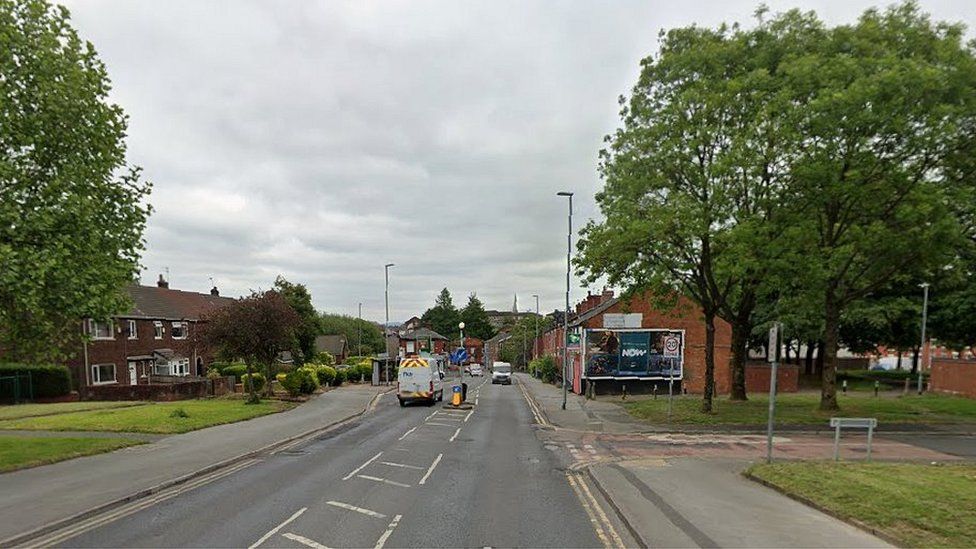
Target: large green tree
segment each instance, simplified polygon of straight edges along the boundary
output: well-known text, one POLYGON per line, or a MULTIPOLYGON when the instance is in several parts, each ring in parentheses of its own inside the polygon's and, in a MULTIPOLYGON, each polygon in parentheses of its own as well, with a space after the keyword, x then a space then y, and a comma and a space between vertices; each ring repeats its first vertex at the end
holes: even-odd
POLYGON ((461 320, 461 315, 453 303, 451 295, 447 288, 443 288, 439 294, 435 299, 435 303, 433 307, 424 312, 421 318, 422 323, 437 332, 446 337, 451 338, 459 333, 458 325, 461 320))
POLYGON ((481 300, 473 293, 469 296, 467 304, 460 310, 460 318, 465 324, 465 334, 485 340, 489 339, 495 335, 495 331, 490 322, 489 318, 481 300))
POLYGON ((329 335, 345 335, 348 347, 352 355, 367 355, 385 352, 385 345, 382 330, 377 324, 367 320, 363 320, 351 316, 325 313, 320 316, 321 333, 329 335), (360 347, 360 337, 362 342, 360 347))
POLYGON ((139 168, 127 164, 125 142, 127 119, 121 108, 108 101, 110 84, 107 72, 91 44, 81 39, 70 24, 68 10, 41 0, 0 0, 0 351, 5 359, 36 361, 63 359, 80 336, 81 317, 107 318, 127 307, 124 287, 138 275, 143 231, 151 210, 146 201, 151 185, 141 180, 139 168))
POLYGON ((322 328, 320 318, 312 303, 311 296, 307 288, 304 284, 291 283, 280 275, 275 279, 274 288, 288 303, 301 319, 301 325, 296 332, 299 350, 301 351, 299 364, 309 360, 315 355, 315 338, 322 333, 322 328))

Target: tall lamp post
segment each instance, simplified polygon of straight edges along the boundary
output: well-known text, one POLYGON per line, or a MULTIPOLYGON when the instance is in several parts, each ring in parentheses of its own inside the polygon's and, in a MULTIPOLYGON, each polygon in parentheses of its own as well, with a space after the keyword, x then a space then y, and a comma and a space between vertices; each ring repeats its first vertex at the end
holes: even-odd
POLYGON ((927 311, 928 291, 930 284, 928 283, 923 283, 919 285, 923 288, 923 310, 921 330, 921 341, 917 369, 917 391, 920 396, 923 391, 923 375, 922 371, 923 359, 923 355, 925 350, 926 338, 927 311))
POLYGON ((362 342, 362 304, 360 301, 358 304, 358 320, 357 325, 358 337, 357 356, 361 355, 362 349, 361 350, 362 342))
POLYGON ((534 297, 536 302, 536 307, 535 314, 536 312, 535 325, 535 336, 533 348, 533 359, 538 358, 538 348, 539 326, 539 294, 533 294, 532 297, 534 297))
POLYGON ((564 324, 563 353, 562 382, 563 395, 562 408, 565 411, 567 402, 567 376, 569 360, 568 353, 568 322, 570 294, 571 249, 572 243, 572 215, 573 211, 572 204, 573 192, 559 191, 556 196, 561 196, 568 197, 568 218, 567 251, 566 288, 565 301, 564 324))
POLYGON ((385 275, 385 312, 384 337, 384 344, 387 354, 385 365, 386 377, 387 383, 389 383, 389 364, 391 357, 389 342, 389 268, 395 265, 392 262, 384 265, 385 275))
MULTIPOLYGON (((461 359, 462 354, 458 353, 458 364, 459 378, 461 386, 463 387, 463 359, 461 359)), ((463 330, 466 324, 463 321, 458 324, 460 335, 460 347, 462 350, 465 349, 464 338, 463 330)))

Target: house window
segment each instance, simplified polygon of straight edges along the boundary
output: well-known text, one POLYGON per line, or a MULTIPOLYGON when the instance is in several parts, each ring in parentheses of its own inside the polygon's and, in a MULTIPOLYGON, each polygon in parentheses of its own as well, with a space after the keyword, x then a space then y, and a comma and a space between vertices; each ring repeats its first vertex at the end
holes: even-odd
POLYGON ((163 323, 160 321, 154 321, 154 338, 158 340, 163 338, 163 323))
POLYGON ((137 322, 134 320, 128 320, 128 339, 138 339, 137 328, 137 322))
POLYGON ((187 334, 187 323, 183 322, 173 322, 171 334, 173 339, 185 339, 187 334))
POLYGON ((101 384, 116 383, 116 369, 115 364, 96 364, 92 366, 92 376, 93 384, 101 384))
POLYGON ((90 325, 93 338, 97 340, 103 340, 114 339, 111 321, 97 321, 93 320, 90 325))

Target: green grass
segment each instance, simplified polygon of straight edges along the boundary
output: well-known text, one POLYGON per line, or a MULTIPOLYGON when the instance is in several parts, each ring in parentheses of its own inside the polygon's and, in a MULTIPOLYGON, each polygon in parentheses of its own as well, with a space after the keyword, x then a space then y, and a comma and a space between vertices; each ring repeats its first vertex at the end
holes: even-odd
POLYGON ((88 410, 136 406, 146 404, 139 401, 129 402, 89 401, 87 402, 71 402, 40 404, 27 404, 0 406, 0 420, 49 415, 88 410))
POLYGON ((128 446, 142 444, 142 441, 117 438, 73 438, 0 436, 0 473, 18 469, 37 466, 74 458, 111 451, 128 446))
MULTIPOLYGON (((837 412, 822 412, 818 410, 819 394, 799 393, 778 395, 776 403, 776 421, 778 425, 826 425, 832 416, 849 417, 876 417, 880 423, 976 423, 976 400, 942 395, 932 395, 884 396, 876 398, 870 393, 838 394, 841 410, 837 412)), ((679 424, 712 425, 732 424, 737 425, 762 425, 766 422, 768 411, 768 397, 764 395, 750 395, 747 402, 735 402, 724 398, 715 400, 715 413, 705 414, 700 411, 701 397, 685 396, 674 399, 672 423, 679 424)), ((667 422, 667 397, 660 397, 655 400, 648 399, 622 404, 630 414, 649 423, 658 424, 667 422)))
POLYGON ((0 429, 29 430, 132 432, 162 434, 182 433, 216 425, 240 421, 289 409, 295 405, 273 400, 264 400, 260 404, 248 405, 239 399, 212 399, 208 400, 193 400, 159 403, 151 403, 141 406, 83 411, 53 415, 0 421, 0 429), (186 418, 175 412, 180 409, 185 411, 186 418))
POLYGON ((844 518, 860 521, 900 541, 899 545, 915 547, 971 547, 976 545, 976 465, 866 464, 811 462, 792 462, 753 466, 749 472, 787 492, 801 496, 844 518))

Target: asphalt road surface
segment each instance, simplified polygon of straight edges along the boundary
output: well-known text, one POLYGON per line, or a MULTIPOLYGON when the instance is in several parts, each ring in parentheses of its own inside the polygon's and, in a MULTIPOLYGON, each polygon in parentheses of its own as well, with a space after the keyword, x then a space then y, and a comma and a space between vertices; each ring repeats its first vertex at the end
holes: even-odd
POLYGON ((567 476, 565 464, 536 437, 532 413, 517 386, 492 385, 476 379, 469 387, 469 401, 478 403, 471 411, 446 410, 441 405, 400 408, 393 394, 383 395, 375 411, 342 432, 334 432, 200 480, 82 522, 75 527, 31 542, 74 547, 505 547, 603 547, 609 534, 601 529, 576 480, 567 476))

